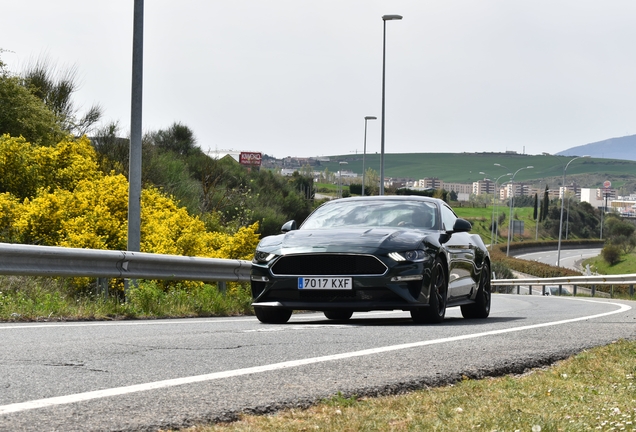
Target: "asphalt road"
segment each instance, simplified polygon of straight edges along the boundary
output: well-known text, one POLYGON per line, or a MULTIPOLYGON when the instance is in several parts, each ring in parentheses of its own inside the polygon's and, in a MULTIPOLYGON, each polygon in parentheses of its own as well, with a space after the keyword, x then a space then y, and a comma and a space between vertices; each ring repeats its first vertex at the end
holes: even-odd
MULTIPOLYGON (((580 271, 584 269, 581 268, 581 262, 586 259, 600 255, 601 248, 594 248, 592 249, 562 249, 560 259, 562 268, 563 267, 569 268, 580 271)), ((536 261, 551 265, 555 265, 557 260, 557 252, 556 248, 554 250, 520 254, 515 256, 517 258, 536 261)))
POLYGON ((287 325, 263 325, 251 317, 138 321, 53 323, 0 323, 0 430, 22 431, 153 430, 222 419, 233 419, 242 409, 263 414, 283 407, 304 406, 341 391, 345 394, 372 395, 394 393, 456 381, 462 374, 473 378, 522 372, 527 368, 545 365, 589 347, 606 344, 619 338, 636 339, 636 303, 627 301, 533 296, 494 295, 491 317, 485 320, 464 320, 457 309, 449 309, 447 321, 439 325, 414 325, 405 312, 356 313, 350 322, 330 322, 321 314, 296 314, 287 325))

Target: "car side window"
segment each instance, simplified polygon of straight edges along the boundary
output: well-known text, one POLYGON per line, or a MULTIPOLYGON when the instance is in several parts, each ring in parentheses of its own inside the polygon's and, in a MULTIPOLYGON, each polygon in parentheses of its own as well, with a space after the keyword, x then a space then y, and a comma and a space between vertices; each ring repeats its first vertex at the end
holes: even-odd
POLYGON ((453 229, 457 217, 451 209, 445 205, 441 205, 441 213, 443 228, 445 231, 449 231, 453 229))

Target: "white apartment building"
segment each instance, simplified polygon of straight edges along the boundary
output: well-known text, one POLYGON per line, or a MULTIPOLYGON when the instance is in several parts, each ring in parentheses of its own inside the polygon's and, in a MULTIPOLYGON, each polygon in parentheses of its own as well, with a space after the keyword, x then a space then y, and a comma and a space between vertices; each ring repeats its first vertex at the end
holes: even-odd
POLYGON ((606 189, 598 188, 594 189, 588 188, 580 188, 580 194, 581 200, 590 203, 593 207, 598 208, 605 206, 605 195, 607 195, 608 207, 612 206, 610 203, 615 200, 616 196, 616 189, 606 189))

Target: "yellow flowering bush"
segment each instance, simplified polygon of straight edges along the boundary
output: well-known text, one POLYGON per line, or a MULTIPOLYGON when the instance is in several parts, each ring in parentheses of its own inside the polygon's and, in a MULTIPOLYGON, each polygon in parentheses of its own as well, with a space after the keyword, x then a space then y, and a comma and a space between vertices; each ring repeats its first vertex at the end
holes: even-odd
POLYGON ((59 188, 72 191, 80 181, 93 178, 100 175, 97 167, 96 154, 89 141, 86 137, 76 139, 69 137, 52 147, 33 145, 21 137, 17 138, 6 135, 0 136, 0 192, 7 192, 20 199, 34 197, 39 189, 44 188, 51 190, 59 188))
MULTIPOLYGON (((95 152, 86 138, 75 139, 69 138, 52 147, 33 146, 22 138, 15 138, 5 135, 0 138, 0 175, 5 176, 0 179, 0 241, 68 247, 117 250, 125 250, 127 245, 128 181, 123 175, 106 175, 97 168, 95 152)), ((191 215, 172 198, 156 188, 144 188, 141 197, 141 251, 153 253, 251 260, 259 239, 257 223, 232 232, 209 232, 203 220, 197 216, 191 215)), ((183 286, 201 285, 191 281, 183 286)), ((230 290, 240 289, 231 285, 230 290)), ((205 215, 209 219, 215 216, 205 215)))
POLYGON ((35 146, 33 153, 34 162, 39 168, 38 182, 40 187, 56 188, 72 190, 82 181, 92 179, 102 175, 98 168, 96 153, 86 136, 78 139, 69 137, 53 147, 35 146))
POLYGON ((20 205, 19 201, 9 193, 5 192, 6 193, 0 193, 0 241, 4 241, 11 242, 15 241, 15 231, 14 223, 17 216, 20 205))
POLYGON ((23 138, 14 138, 6 134, 0 136, 0 192, 9 193, 15 197, 23 198, 35 194, 37 187, 38 166, 34 163, 33 156, 33 146, 23 138))

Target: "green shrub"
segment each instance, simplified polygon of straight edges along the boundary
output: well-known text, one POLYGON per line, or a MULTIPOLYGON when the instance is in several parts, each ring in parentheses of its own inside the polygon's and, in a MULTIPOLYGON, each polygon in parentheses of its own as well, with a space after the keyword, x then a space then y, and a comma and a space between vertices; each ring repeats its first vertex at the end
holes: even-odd
POLYGON ((620 261, 621 251, 619 247, 611 244, 606 246, 602 249, 601 254, 604 260, 610 265, 615 265, 620 261))

